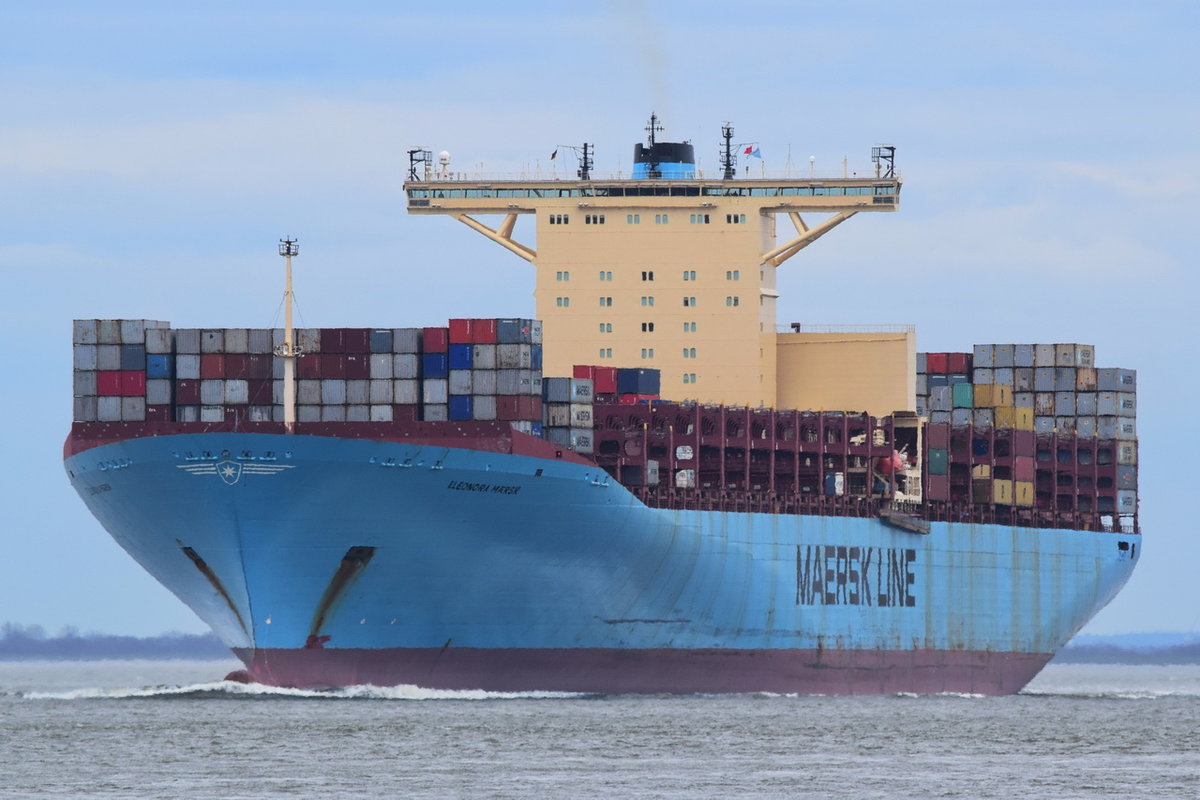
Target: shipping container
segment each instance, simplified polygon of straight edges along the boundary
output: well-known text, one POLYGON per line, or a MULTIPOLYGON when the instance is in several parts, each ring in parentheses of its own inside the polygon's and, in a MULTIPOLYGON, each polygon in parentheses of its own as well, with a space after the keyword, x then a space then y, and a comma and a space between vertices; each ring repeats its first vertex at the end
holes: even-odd
POLYGON ((372 405, 386 405, 389 410, 389 420, 390 418, 390 406, 394 402, 393 383, 391 379, 373 379, 370 381, 369 400, 372 405))
MULTIPOLYGON (((394 366, 394 361, 395 357, 390 353, 373 353, 370 357, 370 379, 391 379, 395 377, 394 366)), ((386 333, 391 334, 390 329, 386 333)))
MULTIPOLYGON (((324 405, 340 405, 346 403, 346 381, 342 379, 324 379, 320 381, 321 389, 321 403, 324 405)), ((323 416, 323 421, 335 421, 326 419, 323 416)))
MULTIPOLYGON (((983 368, 991 368, 995 366, 994 359, 994 349, 993 345, 987 344, 977 344, 973 346, 973 362, 976 369, 983 368)), ((921 371, 919 367, 917 371, 921 371)))
POLYGON ((249 350, 249 339, 248 330, 243 328, 224 329, 224 347, 223 352, 230 354, 246 354, 249 350))
POLYGON ((426 352, 422 357, 422 376, 425 380, 436 379, 444 379, 448 378, 448 355, 444 352, 426 352))
POLYGON ((452 343, 449 345, 448 356, 448 365, 450 370, 470 370, 473 366, 473 353, 474 345, 467 343, 452 343))
POLYGON ((357 405, 366 406, 369 402, 369 391, 370 381, 366 379, 350 379, 346 381, 346 405, 353 406, 357 405))
POLYGON ((472 402, 473 398, 469 395, 462 395, 450 394, 448 402, 448 415, 450 420, 455 421, 463 421, 473 419, 473 407, 472 402))
MULTIPOLYGON (((472 380, 473 372, 468 369, 456 369, 451 367, 448 376, 448 390, 451 395, 468 395, 472 394, 472 380)), ((451 344, 452 348, 458 346, 451 344)))
POLYGON ((494 370, 483 370, 477 369, 472 371, 472 380, 473 392, 476 396, 483 395, 494 395, 498 394, 498 373, 494 370))
POLYGON ((423 329, 417 328, 401 328, 392 330, 393 338, 393 352, 400 354, 419 354, 422 350, 422 339, 423 329))
POLYGON ((370 406, 369 419, 372 422, 392 422, 394 418, 393 413, 393 407, 391 404, 383 405, 378 405, 374 404, 370 406))
POLYGON ((930 374, 944 374, 948 372, 948 361, 946 353, 943 352, 939 353, 927 353, 926 357, 927 361, 927 372, 930 374))
POLYGON ((398 353, 393 358, 393 377, 396 379, 415 379, 420 377, 420 367, 422 358, 419 354, 411 353, 398 353))
POLYGON ((99 370, 121 370, 121 345, 102 344, 97 346, 97 361, 96 368, 99 370))
POLYGON ((1031 344, 1018 344, 1013 346, 1013 366, 1016 368, 1033 368, 1035 365, 1035 347, 1031 344))
MULTIPOLYGON (((378 355, 389 355, 394 352, 393 347, 393 331, 390 329, 374 329, 370 331, 370 353, 378 355)), ((391 419, 391 411, 389 405, 388 412, 388 418, 391 419)))
POLYGON ((471 368, 475 369, 492 370, 497 369, 497 345, 484 343, 472 345, 471 368))
POLYGON ((471 326, 471 339, 472 343, 485 345, 493 345, 497 343, 497 320, 489 318, 487 319, 473 319, 471 326))
POLYGON ((497 404, 495 395, 473 395, 473 418, 477 420, 488 421, 497 419, 497 404))
MULTIPOLYGON (((449 392, 447 379, 431 379, 427 378, 422 383, 422 401, 426 406, 433 405, 444 405, 448 403, 449 392)), ((424 417, 428 420, 430 416, 424 417)))
POLYGON ((422 331, 422 352, 427 354, 432 353, 447 353, 449 342, 449 335, 448 328, 424 328, 422 331))
POLYGON ((1011 369, 1014 365, 1014 350, 1012 344, 996 344, 994 347, 993 360, 995 368, 1007 368, 1011 369))
POLYGON ((449 417, 448 405, 444 403, 440 404, 425 404, 422 408, 422 416, 425 421, 448 421, 449 417))
POLYGON ((422 400, 421 382, 415 379, 398 379, 393 381, 393 390, 394 404, 398 405, 415 406, 420 404, 422 400))

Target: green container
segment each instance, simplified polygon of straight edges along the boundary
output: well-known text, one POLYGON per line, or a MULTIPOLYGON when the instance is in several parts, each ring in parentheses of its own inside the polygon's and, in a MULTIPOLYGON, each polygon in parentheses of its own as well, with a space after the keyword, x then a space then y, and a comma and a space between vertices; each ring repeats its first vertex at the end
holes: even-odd
POLYGON ((929 451, 929 474, 943 476, 948 474, 948 449, 931 448, 929 451))
POLYGON ((952 402, 954 408, 972 408, 974 404, 974 388, 972 383, 957 383, 952 385, 952 402))

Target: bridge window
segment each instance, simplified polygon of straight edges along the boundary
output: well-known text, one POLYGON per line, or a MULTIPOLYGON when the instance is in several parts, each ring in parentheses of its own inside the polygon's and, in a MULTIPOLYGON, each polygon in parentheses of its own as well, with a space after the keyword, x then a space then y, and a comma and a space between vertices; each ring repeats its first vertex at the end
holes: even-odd
POLYGON ((697 323, 693 321, 691 322, 683 322, 683 331, 686 333, 692 332, 696 332, 697 328, 697 323))
POLYGON ((556 271, 556 281, 570 281, 570 275, 569 271, 556 271))
POLYGON ((695 297, 683 297, 683 306, 688 307, 694 307, 697 305, 695 297))
POLYGON ((556 307, 569 307, 570 297, 556 297, 556 307))
POLYGON ((690 214, 690 224, 710 224, 710 214, 690 214))
POLYGON ((683 270, 683 281, 696 281, 696 270, 683 270))
POLYGON ((553 214, 549 216, 549 223, 552 224, 563 224, 561 225, 569 224, 569 214, 553 214))
POLYGON ((612 323, 608 323, 601 322, 599 325, 599 333, 612 333, 612 323))
POLYGON ((654 306, 654 296, 641 296, 641 306, 654 306))
POLYGON ((740 280, 740 270, 727 270, 726 279, 734 281, 740 280))
POLYGON ((655 224, 668 224, 668 214, 655 214, 655 224))
POLYGON ((650 358, 654 358, 654 348, 642 348, 641 353, 641 357, 644 359, 650 358))
POLYGON ((585 224, 605 224, 605 215, 601 214, 585 214, 585 224))
POLYGON ((627 214, 627 224, 640 224, 640 214, 627 214))
POLYGON ((697 349, 693 347, 694 348, 683 348, 682 353, 684 358, 696 358, 697 349))
POLYGON ((613 299, 610 295, 609 297, 599 297, 599 305, 602 307, 611 307, 613 304, 613 299))
POLYGON ((746 221, 746 214, 726 214, 726 222, 729 224, 744 224, 746 221))
POLYGON ((641 279, 644 281, 654 281, 654 271, 641 271, 641 279))
POLYGON ((688 384, 692 384, 696 383, 696 373, 683 373, 683 383, 688 384))
POLYGON ((613 352, 612 348, 600 348, 598 356, 600 358, 613 358, 612 354, 613 352))
POLYGON ((726 305, 730 307, 735 307, 740 305, 740 297, 736 296, 726 296, 726 305))
POLYGON ((599 279, 602 281, 612 281, 613 279, 611 271, 603 271, 603 270, 599 272, 599 279))
POLYGON ((642 322, 641 327, 643 332, 654 332, 654 322, 642 322))

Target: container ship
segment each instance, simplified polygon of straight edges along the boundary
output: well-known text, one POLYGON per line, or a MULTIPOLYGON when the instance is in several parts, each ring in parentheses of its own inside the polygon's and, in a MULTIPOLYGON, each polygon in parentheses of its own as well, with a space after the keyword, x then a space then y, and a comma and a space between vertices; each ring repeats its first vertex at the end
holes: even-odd
POLYGON ((629 176, 595 177, 590 143, 579 147, 576 175, 487 179, 452 172, 449 155, 413 147, 405 189, 409 214, 451 216, 534 267, 535 317, 456 318, 428 327, 293 328, 291 316, 292 239, 280 242, 288 274, 283 328, 176 328, 155 319, 93 319, 74 322, 74 420, 64 450, 66 472, 86 506, 121 546, 216 632, 245 665, 233 678, 294 688, 413 684, 429 688, 610 693, 1014 693, 1124 585, 1139 557, 1135 371, 1098 366, 1095 348, 1081 343, 977 344, 958 352, 918 352, 912 326, 777 327, 777 269, 814 241, 860 212, 896 212, 902 186, 890 144, 876 147, 864 173, 751 175, 729 124, 721 130, 719 171, 705 176, 689 142, 662 142, 653 116, 629 176), (519 216, 531 215, 534 239, 517 238, 519 216))

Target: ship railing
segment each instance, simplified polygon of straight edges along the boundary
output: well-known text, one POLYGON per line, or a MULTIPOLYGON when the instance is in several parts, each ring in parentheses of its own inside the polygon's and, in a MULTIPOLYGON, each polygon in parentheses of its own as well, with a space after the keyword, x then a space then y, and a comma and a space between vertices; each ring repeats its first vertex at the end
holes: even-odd
POLYGON ((469 183, 494 182, 566 181, 592 183, 636 181, 643 184, 651 180, 666 183, 676 183, 689 180, 702 180, 726 183, 777 181, 873 181, 892 183, 901 180, 901 173, 897 169, 892 177, 876 176, 873 168, 854 170, 845 169, 833 170, 791 169, 756 169, 745 171, 726 181, 721 170, 696 169, 690 178, 673 177, 649 179, 634 178, 632 174, 619 170, 603 174, 593 172, 588 181, 580 181, 575 169, 552 162, 547 165, 535 162, 510 171, 489 171, 482 168, 471 170, 433 170, 421 180, 411 181, 407 183, 469 183))

